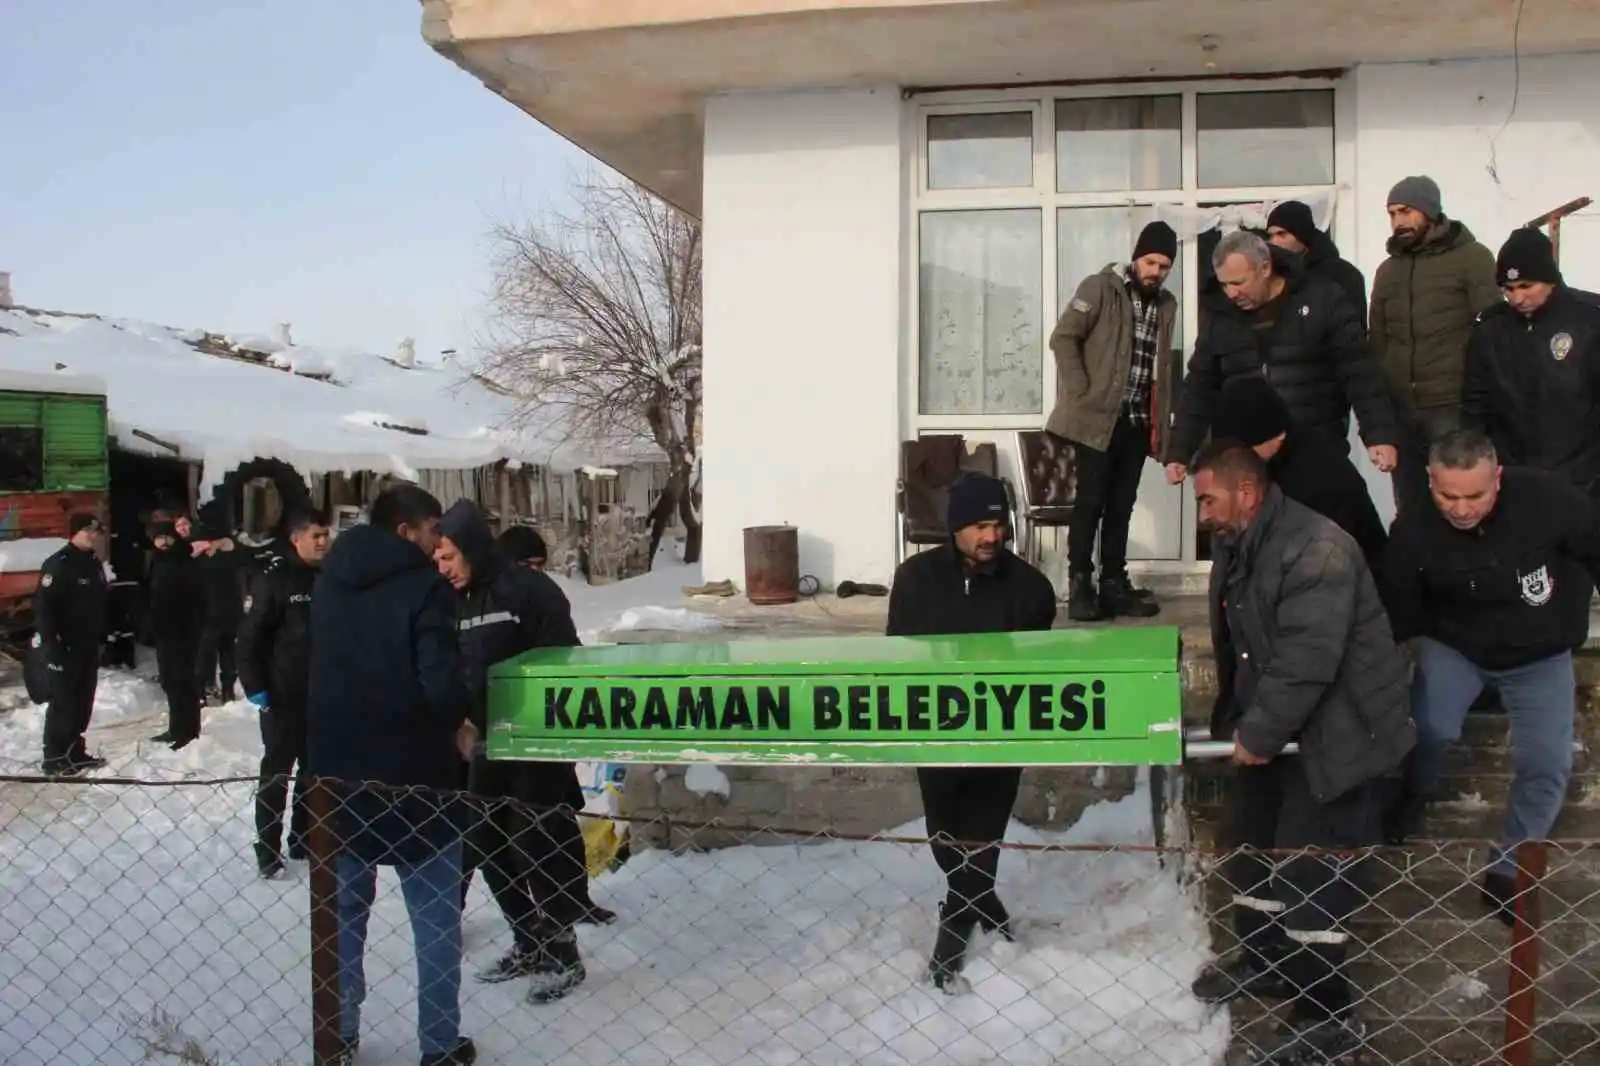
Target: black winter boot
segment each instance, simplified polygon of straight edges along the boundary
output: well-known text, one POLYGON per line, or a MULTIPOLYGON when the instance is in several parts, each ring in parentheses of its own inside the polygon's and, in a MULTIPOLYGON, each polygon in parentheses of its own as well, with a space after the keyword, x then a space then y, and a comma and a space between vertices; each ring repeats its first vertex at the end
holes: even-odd
POLYGON ((1069 581, 1068 615, 1071 620, 1081 622, 1090 622, 1102 620, 1104 616, 1101 611, 1100 600, 1092 576, 1088 574, 1072 574, 1069 581))
POLYGON ((470 1038, 462 1037, 454 1047, 449 1051, 425 1054, 420 1059, 421 1066, 472 1066, 477 1060, 476 1046, 470 1038))
POLYGON ((1099 607, 1102 614, 1109 617, 1150 618, 1158 614, 1160 609, 1153 599, 1138 595, 1142 590, 1135 590, 1128 578, 1124 576, 1102 576, 1099 586, 1099 607))
POLYGON ((928 975, 935 988, 953 996, 963 990, 965 982, 960 976, 966 960, 966 952, 978 920, 971 908, 953 918, 943 917, 949 910, 941 906, 941 918, 935 944, 928 968, 928 975))
POLYGON ((586 970, 581 958, 575 933, 570 927, 553 933, 541 945, 541 956, 532 972, 526 999, 529 1004, 547 1004, 563 998, 586 979, 586 970))
POLYGON ((978 927, 984 931, 994 933, 1009 942, 1015 942, 1015 937, 1009 913, 996 894, 990 892, 983 897, 973 906, 977 913, 978 927))
POLYGON ((1498 870, 1491 870, 1484 875, 1480 891, 1482 903, 1498 921, 1509 927, 1515 925, 1515 903, 1517 895, 1515 875, 1498 870))

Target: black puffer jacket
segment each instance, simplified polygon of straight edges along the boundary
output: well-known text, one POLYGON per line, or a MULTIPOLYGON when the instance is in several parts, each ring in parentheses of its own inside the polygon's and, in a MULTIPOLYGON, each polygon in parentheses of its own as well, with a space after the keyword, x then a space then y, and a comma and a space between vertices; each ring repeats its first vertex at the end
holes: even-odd
POLYGON ((1600 488, 1600 296, 1563 286, 1556 289, 1544 306, 1531 317, 1523 317, 1503 301, 1480 315, 1468 343, 1462 399, 1462 421, 1482 429, 1493 439, 1501 464, 1528 466, 1555 472, 1594 495, 1600 488))
POLYGON ((1184 379, 1174 425, 1163 461, 1187 463, 1206 438, 1223 384, 1238 375, 1263 374, 1285 402, 1295 426, 1341 440, 1346 436, 1352 406, 1360 423, 1362 439, 1369 445, 1398 443, 1391 401, 1366 342, 1359 315, 1338 285, 1308 273, 1300 257, 1276 248, 1272 252, 1275 272, 1287 281, 1286 300, 1272 334, 1265 364, 1250 314, 1237 308, 1214 279, 1202 297, 1199 337, 1184 379))
POLYGON ((457 730, 470 714, 471 698, 461 673, 453 592, 426 553, 392 531, 365 524, 347 530, 334 541, 314 589, 308 711, 308 773, 337 779, 346 793, 341 797, 339 827, 344 846, 367 861, 387 864, 423 861, 460 837, 450 790, 459 788, 462 761, 456 745, 457 730), (409 788, 402 792, 358 786, 365 781, 409 788))
POLYGON ((1414 743, 1405 661, 1396 645, 1375 584, 1354 541, 1328 519, 1291 500, 1273 486, 1257 517, 1237 541, 1216 537, 1209 598, 1212 637, 1219 677, 1219 697, 1211 728, 1217 740, 1234 737, 1253 755, 1274 758, 1297 737, 1314 798, 1324 803, 1395 769, 1414 743))

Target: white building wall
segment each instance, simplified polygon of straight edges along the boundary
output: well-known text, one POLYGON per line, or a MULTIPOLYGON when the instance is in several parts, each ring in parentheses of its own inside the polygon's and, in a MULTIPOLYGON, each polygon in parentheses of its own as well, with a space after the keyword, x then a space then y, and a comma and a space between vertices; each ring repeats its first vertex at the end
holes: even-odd
POLYGON ((902 107, 898 89, 750 94, 711 98, 706 106, 704 178, 704 571, 707 579, 744 580, 742 531, 745 526, 791 523, 800 528, 800 570, 830 585, 841 579, 887 581, 893 569, 901 331, 903 230, 902 107))
MULTIPOLYGON (((1600 199, 1600 113, 1594 105, 1600 80, 1600 53, 1554 57, 1478 60, 1360 66, 1352 76, 1356 86, 1355 247, 1344 250, 1370 280, 1386 255, 1388 191, 1402 176, 1427 173, 1440 184, 1445 214, 1462 222, 1495 253, 1511 230, 1582 195, 1600 199)), ((1600 210, 1592 207, 1562 223, 1561 261, 1567 281, 1582 288, 1600 289, 1600 210)), ((1387 477, 1359 461, 1386 522, 1394 513, 1387 477)))

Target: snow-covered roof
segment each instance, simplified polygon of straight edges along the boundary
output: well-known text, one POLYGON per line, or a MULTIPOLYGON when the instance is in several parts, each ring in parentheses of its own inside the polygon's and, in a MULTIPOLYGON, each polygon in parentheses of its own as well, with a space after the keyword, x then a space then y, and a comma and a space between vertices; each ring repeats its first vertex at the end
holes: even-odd
POLYGON ((467 469, 504 460, 570 472, 588 464, 620 464, 654 458, 654 449, 641 443, 602 448, 572 441, 559 416, 513 422, 516 404, 510 397, 467 374, 459 364, 417 361, 410 368, 366 351, 283 344, 257 335, 234 337, 95 316, 12 309, 0 313, 0 387, 106 393, 111 432, 121 449, 171 456, 171 452, 149 438, 178 447, 179 457, 203 463, 203 481, 212 485, 243 462, 258 456, 276 458, 306 472, 369 471, 413 477, 422 469, 467 469))

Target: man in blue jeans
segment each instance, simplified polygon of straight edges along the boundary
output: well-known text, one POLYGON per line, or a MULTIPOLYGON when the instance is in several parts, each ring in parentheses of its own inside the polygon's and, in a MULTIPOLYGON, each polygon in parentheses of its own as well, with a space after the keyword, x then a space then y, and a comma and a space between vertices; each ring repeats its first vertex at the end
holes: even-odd
POLYGON ((1509 717, 1514 775, 1502 836, 1483 882, 1483 901, 1503 923, 1513 923, 1517 843, 1547 838, 1561 810, 1571 769, 1575 692, 1572 651, 1586 640, 1594 575, 1600 572, 1600 522, 1588 497, 1555 475, 1526 468, 1501 469, 1493 443, 1477 429, 1448 432, 1432 446, 1427 474, 1434 506, 1403 511, 1392 529, 1385 570, 1391 619, 1397 639, 1415 638, 1416 668, 1411 711, 1419 732, 1403 800, 1392 814, 1391 840, 1413 832, 1442 775, 1445 751, 1459 737, 1468 708, 1487 685, 1496 688, 1509 717))
POLYGON ((336 803, 342 1065, 354 1063, 365 984, 363 962, 368 918, 375 895, 377 866, 395 866, 411 924, 417 959, 419 1040, 422 1066, 468 1066, 476 1060, 475 1045, 460 1033, 462 819, 456 799, 463 751, 470 755, 476 738, 468 719, 470 701, 458 654, 453 591, 433 565, 441 508, 436 498, 410 484, 385 490, 371 506, 368 521, 339 535, 326 557, 312 602, 307 771, 335 782, 336 803))

